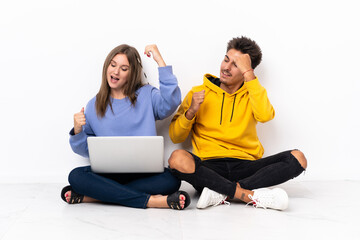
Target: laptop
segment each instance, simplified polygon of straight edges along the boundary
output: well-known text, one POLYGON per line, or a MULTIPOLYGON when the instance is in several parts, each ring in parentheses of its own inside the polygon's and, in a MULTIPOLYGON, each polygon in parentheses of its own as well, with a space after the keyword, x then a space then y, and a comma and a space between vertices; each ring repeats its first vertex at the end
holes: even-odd
POLYGON ((120 136, 118 137, 88 137, 87 139, 89 154, 91 168, 93 172, 98 173, 159 173, 164 171, 164 140, 162 136, 120 136))

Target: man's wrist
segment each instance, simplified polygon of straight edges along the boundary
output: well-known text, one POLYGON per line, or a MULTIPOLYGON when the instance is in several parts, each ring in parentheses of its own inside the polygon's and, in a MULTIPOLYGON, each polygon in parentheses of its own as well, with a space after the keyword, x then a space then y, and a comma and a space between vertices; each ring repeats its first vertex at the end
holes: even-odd
POLYGON ((185 112, 185 116, 188 120, 192 120, 194 118, 195 114, 196 113, 194 113, 189 109, 185 112))
POLYGON ((256 77, 252 69, 251 71, 247 71, 243 73, 244 79, 244 81, 248 82, 249 81, 256 79, 256 77))

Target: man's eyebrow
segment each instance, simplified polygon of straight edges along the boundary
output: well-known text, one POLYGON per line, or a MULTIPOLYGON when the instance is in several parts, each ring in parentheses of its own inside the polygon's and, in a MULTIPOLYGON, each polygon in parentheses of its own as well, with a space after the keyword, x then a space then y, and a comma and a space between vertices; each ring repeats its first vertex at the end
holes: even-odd
POLYGON ((230 59, 226 54, 225 57, 226 58, 229 60, 230 59))

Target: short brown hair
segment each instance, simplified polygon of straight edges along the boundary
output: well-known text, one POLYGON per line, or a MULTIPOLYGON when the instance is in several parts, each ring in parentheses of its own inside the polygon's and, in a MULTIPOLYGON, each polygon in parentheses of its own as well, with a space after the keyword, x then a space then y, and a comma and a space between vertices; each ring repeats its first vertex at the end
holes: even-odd
POLYGON ((245 54, 249 54, 249 55, 251 59, 252 68, 255 69, 260 63, 262 59, 262 53, 260 48, 257 43, 249 38, 243 36, 241 37, 233 38, 233 39, 229 41, 227 47, 227 51, 234 49, 240 51, 245 54))
POLYGON ((111 51, 106 58, 103 66, 102 81, 100 89, 96 97, 96 111, 98 116, 103 117, 105 116, 105 111, 109 105, 112 111, 112 105, 110 99, 110 87, 107 81, 107 70, 110 64, 112 59, 118 54, 122 54, 126 55, 130 65, 128 79, 124 86, 124 93, 130 100, 132 105, 134 106, 137 100, 136 91, 143 85, 141 81, 142 65, 140 56, 138 52, 134 47, 124 44, 118 46, 111 51))

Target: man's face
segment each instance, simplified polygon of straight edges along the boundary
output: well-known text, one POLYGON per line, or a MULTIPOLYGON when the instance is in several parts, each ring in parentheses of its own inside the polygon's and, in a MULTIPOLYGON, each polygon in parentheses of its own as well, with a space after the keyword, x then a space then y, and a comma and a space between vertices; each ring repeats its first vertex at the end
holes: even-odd
POLYGON ((229 87, 238 85, 242 83, 244 79, 244 78, 240 70, 236 65, 234 59, 235 58, 239 57, 242 53, 243 52, 234 49, 230 49, 226 54, 221 64, 220 75, 220 82, 226 86, 229 87))

